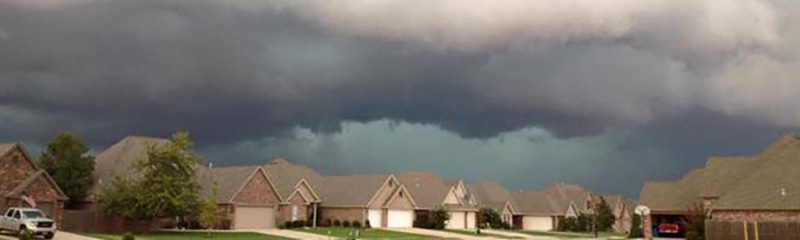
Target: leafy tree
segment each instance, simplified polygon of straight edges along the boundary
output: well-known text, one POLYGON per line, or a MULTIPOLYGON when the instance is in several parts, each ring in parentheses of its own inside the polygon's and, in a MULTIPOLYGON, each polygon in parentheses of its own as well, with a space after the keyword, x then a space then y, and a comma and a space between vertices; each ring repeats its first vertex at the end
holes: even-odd
POLYGON ((640 215, 636 214, 633 214, 631 225, 628 238, 642 238, 643 236, 642 228, 641 223, 641 219, 640 215))
POLYGON ((438 207, 438 208, 431 212, 431 217, 430 228, 435 229, 444 229, 448 220, 450 220, 450 216, 449 215, 445 209, 441 207, 438 207))
POLYGON ((689 209, 687 216, 686 231, 686 240, 705 240, 705 221, 707 218, 707 213, 704 208, 702 204, 699 204, 689 209))
POLYGON ((47 145, 46 150, 42 152, 39 162, 43 169, 51 175, 58 185, 69 198, 69 204, 85 199, 94 182, 93 173, 95 166, 94 157, 88 154, 89 149, 84 142, 80 139, 67 132, 63 132, 47 145))
POLYGON ((118 214, 129 219, 146 220, 161 218, 182 218, 197 211, 199 206, 198 195, 200 186, 195 180, 195 167, 199 164, 200 159, 191 153, 192 144, 187 133, 180 132, 173 135, 171 141, 160 146, 148 145, 146 156, 134 164, 134 170, 142 174, 140 179, 114 179, 112 187, 105 190, 99 195, 98 201, 102 209, 111 214, 118 214))
POLYGON ((603 197, 600 197, 600 202, 596 208, 597 220, 597 227, 596 225, 598 231, 608 231, 612 230, 612 228, 616 220, 616 218, 611 209, 609 205, 603 197))
POLYGON ((199 220, 201 225, 207 229, 214 229, 222 223, 223 219, 218 210, 216 197, 218 192, 218 186, 217 182, 214 182, 212 188, 212 195, 210 196, 202 203, 199 220))
POLYGON ((488 226, 492 228, 505 228, 505 223, 503 223, 500 214, 492 208, 484 207, 479 210, 480 227, 488 226))

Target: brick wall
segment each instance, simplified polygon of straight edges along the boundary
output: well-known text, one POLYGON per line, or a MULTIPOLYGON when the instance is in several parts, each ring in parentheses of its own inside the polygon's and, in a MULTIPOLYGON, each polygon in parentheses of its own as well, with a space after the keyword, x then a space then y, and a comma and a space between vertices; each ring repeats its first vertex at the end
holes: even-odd
MULTIPOLYGON (((0 195, 4 195, 14 189, 38 170, 26 156, 20 148, 16 148, 0 158, 0 195)), ((46 176, 42 175, 33 182, 24 191, 29 195, 34 198, 39 205, 51 205, 52 209, 48 216, 54 220, 60 228, 62 224, 63 206, 64 202, 59 199, 60 195, 55 184, 47 180, 46 176)), ((10 207, 28 206, 19 199, 17 195, 10 198, 0 200, 0 211, 4 213, 10 207)))
POLYGON ((255 175, 235 197, 233 201, 238 204, 251 205, 277 205, 279 201, 267 178, 260 172, 255 175))
POLYGON ((288 202, 290 204, 281 204, 278 209, 277 220, 276 218, 276 223, 279 224, 292 220, 292 210, 294 206, 297 206, 298 212, 298 220, 305 220, 303 221, 309 220, 308 214, 313 210, 309 210, 310 205, 306 204, 305 202, 299 194, 295 194, 288 202))
POLYGON ((366 208, 352 208, 330 207, 319 207, 319 213, 323 222, 326 219, 330 219, 332 223, 334 219, 335 220, 341 220, 351 221, 355 220, 363 223, 366 219, 366 208))

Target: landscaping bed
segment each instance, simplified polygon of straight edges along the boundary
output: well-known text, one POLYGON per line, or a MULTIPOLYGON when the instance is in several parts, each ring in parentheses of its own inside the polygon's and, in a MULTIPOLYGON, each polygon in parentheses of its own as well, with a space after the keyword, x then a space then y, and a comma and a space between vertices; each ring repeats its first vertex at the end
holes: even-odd
MULTIPOLYGON (((162 232, 158 233, 151 233, 139 235, 135 235, 136 240, 187 240, 196 239, 223 240, 288 240, 289 238, 250 232, 215 232, 210 235, 204 232, 162 232)), ((122 240, 124 235, 118 234, 87 233, 81 235, 84 235, 105 240, 122 240)))

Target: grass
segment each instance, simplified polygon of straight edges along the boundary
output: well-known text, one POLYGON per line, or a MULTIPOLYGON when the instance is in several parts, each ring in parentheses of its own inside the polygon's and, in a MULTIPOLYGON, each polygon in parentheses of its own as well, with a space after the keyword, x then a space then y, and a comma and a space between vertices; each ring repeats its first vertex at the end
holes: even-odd
MULTIPOLYGON (((361 229, 359 239, 435 239, 435 237, 424 235, 413 234, 393 231, 380 229, 361 229)), ((356 231, 354 228, 309 228, 307 229, 292 229, 292 230, 305 232, 315 234, 341 238, 353 237, 356 231)))
MULTIPOLYGON (((539 236, 548 236, 560 238, 593 238, 594 234, 590 232, 570 232, 548 231, 518 231, 518 232, 530 235, 539 236)), ((616 237, 623 237, 626 235, 621 235, 617 233, 605 232, 599 232, 597 236, 601 238, 616 237)))
MULTIPOLYGON (((136 240, 183 240, 198 239, 221 240, 287 240, 289 238, 250 232, 216 232, 212 234, 210 238, 208 238, 208 233, 202 232, 162 232, 160 233, 152 233, 140 235, 135 235, 136 240)), ((83 233, 83 235, 105 240, 121 240, 123 235, 114 234, 92 233, 83 233)))
POLYGON ((492 237, 496 238, 511 239, 520 239, 519 237, 509 236, 497 234, 493 234, 484 232, 482 232, 479 236, 475 230, 469 230, 449 229, 444 229, 441 231, 443 231, 460 234, 464 235, 477 236, 492 237))

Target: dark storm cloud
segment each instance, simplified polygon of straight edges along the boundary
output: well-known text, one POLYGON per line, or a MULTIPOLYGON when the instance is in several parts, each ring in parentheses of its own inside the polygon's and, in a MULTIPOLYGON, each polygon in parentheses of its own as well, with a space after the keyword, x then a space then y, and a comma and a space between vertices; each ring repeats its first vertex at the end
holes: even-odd
MULTIPOLYGON (((513 0, 500 4, 493 1, 435 0, 437 4, 407 3, 390 0, 368 5, 365 1, 202 0, 0 0, 0 140, 30 142, 40 145, 60 131, 72 131, 99 148, 130 134, 164 136, 176 130, 190 130, 205 152, 223 152, 232 157, 229 163, 262 162, 264 144, 294 140, 297 128, 320 134, 313 148, 305 144, 279 145, 302 162, 330 169, 351 169, 371 159, 355 156, 332 136, 346 135, 341 122, 394 121, 434 126, 454 133, 464 141, 495 139, 532 128, 547 132, 548 137, 529 144, 565 144, 544 149, 546 155, 518 155, 517 174, 503 176, 504 183, 522 182, 528 172, 548 172, 516 186, 529 187, 560 180, 557 172, 586 185, 631 193, 638 182, 601 187, 599 178, 612 171, 640 167, 673 169, 663 176, 635 175, 634 180, 669 177, 700 163, 707 154, 739 153, 761 145, 782 129, 800 126, 800 113, 796 107, 800 29, 795 17, 800 6, 794 1, 747 0, 745 5, 733 0, 671 1, 610 0, 602 3, 585 0, 559 1, 513 0), (594 137, 603 148, 582 144, 582 139, 594 137), (581 171, 605 169, 582 178, 581 171), (616 162, 612 160, 645 159, 640 162, 616 162), (593 155, 600 161, 584 165, 593 155), (329 157, 339 162, 315 162, 329 157)), ((478 166, 487 167, 487 178, 502 175, 491 163, 472 159, 472 165, 440 171, 449 176, 463 175, 478 166)), ((365 168, 384 171, 403 162, 402 158, 365 168)), ((625 182, 624 176, 615 176, 614 182, 625 182)), ((477 149, 483 145, 462 145, 477 149)), ((520 143, 518 149, 531 147, 520 143)))

